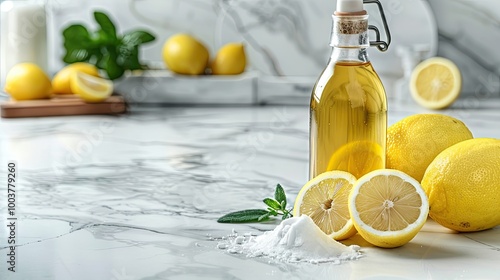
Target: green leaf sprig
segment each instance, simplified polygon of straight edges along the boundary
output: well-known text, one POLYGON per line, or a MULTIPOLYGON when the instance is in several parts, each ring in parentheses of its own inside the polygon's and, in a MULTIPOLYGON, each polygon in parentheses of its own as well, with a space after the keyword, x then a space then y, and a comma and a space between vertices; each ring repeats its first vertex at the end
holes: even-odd
POLYGON ((266 210, 262 209, 251 209, 234 212, 225 215, 218 219, 218 223, 240 223, 261 222, 266 221, 270 219, 270 217, 275 217, 281 215, 283 220, 294 216, 292 214, 292 209, 286 209, 287 204, 287 200, 285 192, 283 188, 280 184, 277 184, 275 191, 274 198, 266 198, 262 201, 266 204, 267 208, 266 210))
POLYGON ((139 56, 139 49, 140 45, 151 42, 155 40, 155 36, 146 31, 141 30, 137 30, 125 33, 121 36, 117 34, 117 30, 115 25, 106 13, 99 11, 94 11, 94 17, 99 26, 96 31, 91 32, 84 26, 80 24, 74 24, 63 30, 64 46, 66 53, 63 58, 64 62, 69 64, 77 62, 88 62, 105 71, 109 79, 113 80, 121 77, 126 70, 136 70, 146 68, 140 63, 139 56))

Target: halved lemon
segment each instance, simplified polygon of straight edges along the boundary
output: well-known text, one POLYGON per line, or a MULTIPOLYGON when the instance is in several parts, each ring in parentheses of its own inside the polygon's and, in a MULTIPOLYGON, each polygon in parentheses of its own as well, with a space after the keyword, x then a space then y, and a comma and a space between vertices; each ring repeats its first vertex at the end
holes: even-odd
POLYGON ((418 104, 430 109, 443 109, 449 106, 459 97, 462 85, 462 80, 460 70, 451 60, 439 57, 434 57, 426 60, 419 64, 412 72, 410 83, 410 89, 413 97, 418 104))
POLYGON ((391 248, 401 246, 407 243, 416 236, 426 221, 429 210, 429 205, 428 200, 423 189, 417 181, 408 175, 398 170, 386 169, 372 171, 360 178, 355 184, 350 194, 348 202, 348 206, 351 218, 355 227, 360 235, 367 241, 376 246, 387 248, 391 248))
POLYGON ((369 172, 376 169, 381 169, 385 167, 385 155, 380 145, 374 142, 368 141, 355 141, 347 144, 343 146, 334 153, 330 159, 327 171, 328 170, 339 170, 348 172, 352 174, 357 178, 359 178, 369 172))
POLYGON ((91 103, 96 103, 101 102, 107 99, 113 92, 113 82, 99 77, 92 76, 82 72, 75 72, 71 77, 70 85, 73 93, 77 95, 85 101, 91 103))
POLYGON ((99 77, 99 71, 97 67, 89 63, 78 62, 69 65, 61 69, 54 77, 52 81, 53 90, 55 94, 73 94, 70 84, 71 82, 71 76, 76 72, 82 72, 94 76, 99 77))
POLYGON ((336 240, 341 240, 346 239, 357 233, 350 218, 347 202, 350 191, 357 179, 352 174, 342 171, 330 171, 321 174, 311 180, 303 186, 295 201, 294 208, 294 216, 299 217, 304 214, 310 216, 319 228, 330 237, 336 240))

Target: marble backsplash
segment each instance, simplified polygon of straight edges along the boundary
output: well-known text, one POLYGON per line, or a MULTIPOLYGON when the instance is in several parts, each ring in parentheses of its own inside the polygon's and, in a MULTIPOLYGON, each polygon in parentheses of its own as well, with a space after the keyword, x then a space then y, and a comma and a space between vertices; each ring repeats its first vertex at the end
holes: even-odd
MULTIPOLYGON (((142 58, 150 64, 161 66, 161 48, 165 40, 174 33, 183 32, 191 33, 206 44, 213 55, 219 47, 230 41, 241 41, 245 43, 250 63, 249 68, 259 75, 275 77, 281 76, 292 82, 295 77, 317 77, 327 62, 330 50, 329 43, 331 23, 331 14, 336 4, 335 0, 173 0, 169 1, 159 0, 47 0, 50 16, 49 28, 50 68, 53 73, 63 65, 61 59, 63 54, 61 36, 61 30, 71 23, 82 22, 93 25, 92 10, 99 9, 107 11, 118 24, 121 31, 142 28, 150 30, 157 36, 156 42, 143 48, 142 58)), ((392 88, 389 84, 403 76, 401 53, 405 49, 421 49, 423 58, 436 55, 450 58, 459 65, 464 78, 463 91, 465 96, 482 98, 500 96, 500 57, 495 48, 500 39, 500 2, 493 0, 382 0, 394 40, 388 53, 380 53, 374 48, 369 51, 375 68, 387 83, 385 87, 392 88)), ((369 7, 370 23, 383 29, 376 7, 369 7)), ((394 92, 388 90, 389 97, 394 96, 394 92)))

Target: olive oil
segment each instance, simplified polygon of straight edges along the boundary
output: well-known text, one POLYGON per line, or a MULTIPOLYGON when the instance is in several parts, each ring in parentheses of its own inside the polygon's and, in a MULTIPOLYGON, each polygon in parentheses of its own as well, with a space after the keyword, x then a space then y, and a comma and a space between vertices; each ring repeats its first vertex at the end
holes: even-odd
POLYGON ((385 168, 386 154, 387 108, 386 94, 381 81, 369 60, 367 50, 371 46, 375 46, 381 51, 387 51, 391 41, 391 36, 380 0, 337 0, 337 9, 333 16, 333 24, 331 40, 332 53, 327 66, 320 76, 313 89, 310 106, 310 179, 329 170, 340 170, 349 172, 358 178, 373 170, 385 168), (387 41, 381 41, 378 27, 368 24, 369 14, 364 10, 363 3, 377 5, 384 25, 387 41), (368 31, 369 29, 375 32, 376 40, 370 42, 368 31))
MULTIPOLYGON (((326 171, 333 170, 341 170, 349 172, 358 178, 372 170, 385 168, 386 135, 387 123, 387 104, 385 90, 378 76, 369 61, 335 61, 335 57, 340 57, 334 54, 329 65, 323 72, 314 88, 311 100, 310 129, 310 177, 312 178, 326 171)), ((349 53, 353 50, 345 50, 349 53)))

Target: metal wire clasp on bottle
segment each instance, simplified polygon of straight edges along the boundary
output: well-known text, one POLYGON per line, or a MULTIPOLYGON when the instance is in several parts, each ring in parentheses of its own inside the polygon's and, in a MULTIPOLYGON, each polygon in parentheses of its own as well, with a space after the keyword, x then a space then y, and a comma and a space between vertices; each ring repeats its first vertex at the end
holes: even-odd
POLYGON ((379 29, 375 26, 374 25, 370 25, 369 24, 368 29, 374 31, 376 35, 376 40, 374 41, 370 41, 370 46, 376 46, 379 50, 383 52, 387 51, 389 46, 391 42, 391 35, 388 26, 384 10, 383 9, 382 5, 379 0, 363 0, 364 5, 365 4, 377 4, 383 23, 386 35, 387 41, 382 41, 381 38, 379 29))

